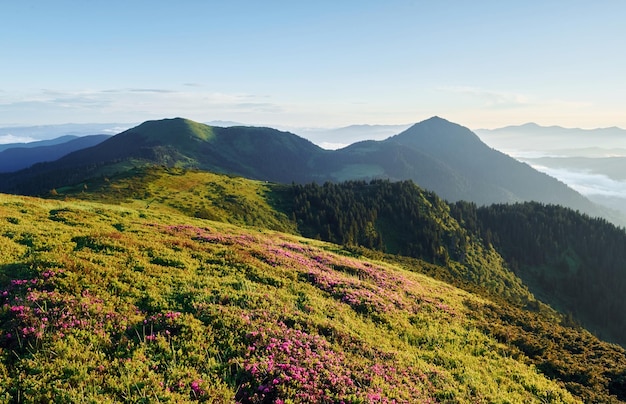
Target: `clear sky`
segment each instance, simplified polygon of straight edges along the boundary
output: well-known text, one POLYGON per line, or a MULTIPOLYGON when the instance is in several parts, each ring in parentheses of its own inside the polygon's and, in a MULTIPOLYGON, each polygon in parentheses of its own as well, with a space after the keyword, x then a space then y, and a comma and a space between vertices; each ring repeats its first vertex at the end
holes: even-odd
POLYGON ((416 122, 437 115, 474 129, 520 124, 533 121, 543 125, 592 128, 614 126, 626 127, 626 1, 535 1, 357 0, 276 1, 106 0, 0 0, 0 126, 92 122, 133 122, 179 116, 199 121, 228 120, 252 124, 328 127, 356 124, 402 124, 416 122))

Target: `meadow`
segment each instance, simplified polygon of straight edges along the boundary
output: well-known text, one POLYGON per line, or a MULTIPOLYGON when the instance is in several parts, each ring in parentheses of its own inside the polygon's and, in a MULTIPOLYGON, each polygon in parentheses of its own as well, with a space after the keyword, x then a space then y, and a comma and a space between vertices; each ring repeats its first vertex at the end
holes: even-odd
POLYGON ((327 402, 364 403, 419 402, 580 402, 559 381, 551 380, 487 329, 476 313, 500 305, 420 273, 420 260, 401 265, 363 256, 353 250, 252 225, 237 225, 191 217, 175 210, 74 200, 67 201, 0 195, 0 402, 231 402, 252 403, 327 402))

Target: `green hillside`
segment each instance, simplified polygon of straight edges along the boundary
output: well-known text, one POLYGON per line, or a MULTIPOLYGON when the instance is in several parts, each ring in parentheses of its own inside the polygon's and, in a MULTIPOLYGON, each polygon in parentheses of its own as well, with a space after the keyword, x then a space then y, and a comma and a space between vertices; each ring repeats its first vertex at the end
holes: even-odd
MULTIPOLYGON (((165 296, 184 290, 195 303, 197 294, 211 294, 211 304, 224 304, 221 291, 226 286, 196 287, 189 293, 186 276, 196 277, 200 272, 187 269, 209 265, 214 282, 222 275, 244 277, 247 283, 228 292, 227 307, 234 304, 242 310, 241 300, 249 301, 247 292, 264 290, 262 307, 271 311, 280 306, 285 325, 307 330, 310 335, 322 335, 331 345, 335 343, 326 329, 332 321, 348 322, 347 329, 360 329, 350 321, 352 314, 368 324, 359 334, 361 339, 370 327, 388 330, 372 346, 389 343, 398 348, 398 338, 404 341, 400 352, 434 348, 428 339, 409 337, 412 329, 437 328, 437 346, 453 354, 458 349, 440 341, 451 339, 440 319, 426 318, 415 322, 404 298, 414 302, 413 275, 420 283, 444 286, 435 293, 449 306, 453 302, 463 315, 452 317, 495 344, 486 350, 532 368, 564 386, 570 394, 585 402, 608 402, 626 399, 626 357, 621 347, 601 342, 566 316, 560 316, 533 298, 494 248, 482 246, 481 233, 467 216, 457 219, 459 210, 409 183, 379 182, 316 186, 285 186, 189 170, 156 167, 89 181, 76 187, 57 190, 57 202, 5 197, 11 201, 27 201, 33 209, 42 204, 41 219, 20 218, 30 210, 16 207, 3 224, 14 230, 37 220, 40 234, 51 224, 78 236, 48 235, 42 238, 69 242, 61 254, 93 253, 89 261, 115 272, 116 287, 150 302, 158 298, 145 296, 163 290, 165 296), (286 300, 275 301, 286 292, 299 304, 321 303, 325 314, 328 299, 350 310, 311 325, 310 320, 296 320, 286 300), (394 284, 357 286, 373 277, 354 268, 355 262, 368 263, 384 273, 388 270, 403 277, 394 284), (331 253, 350 258, 353 264, 335 263, 329 267, 330 273, 350 278, 329 279, 309 270, 311 261, 331 253), (142 274, 129 268, 122 260, 155 270, 151 277, 162 277, 154 268, 179 274, 172 287, 169 274, 158 286, 145 286, 142 274), (345 247, 270 232, 267 228, 322 237, 321 230, 327 229, 332 240, 349 246, 345 247), (301 245, 287 250, 290 261, 286 269, 275 237, 301 245), (194 226, 184 231, 162 231, 163 226, 181 224, 194 226), (217 232, 208 243, 218 257, 205 255, 207 232, 217 232), (235 239, 255 239, 245 254, 235 239), (381 308, 389 303, 397 307, 393 318, 386 317, 390 311, 381 308), (445 297, 449 291, 465 296, 461 299, 445 297), (202 217, 238 225, 233 228, 202 217), (399 296, 386 302, 388 290, 399 296), (398 251, 417 258, 397 255, 398 251), (391 206, 386 211, 381 201, 391 206), (141 246, 127 249, 136 242, 141 246), (238 296, 233 304, 232 292, 238 296), (119 275, 122 270, 133 274, 119 275)), ((471 365, 428 356, 427 363, 472 373, 471 365)), ((8 261, 21 262, 33 236, 10 236, 22 249, 8 261)), ((223 379, 232 395, 241 381, 233 372, 223 379)), ((521 397, 496 399, 494 395, 481 393, 485 401, 519 402, 521 397)), ((166 305, 185 312, 190 308, 171 296, 166 305)), ((456 374, 454 389, 466 389, 467 377, 456 374)), ((447 399, 451 402, 481 401, 462 394, 447 399)), ((443 402, 448 394, 435 389, 431 396, 443 402)), ((107 292, 107 299, 119 291, 100 284, 107 292)), ((41 246, 46 251, 57 251, 54 246, 41 246)), ((204 327, 219 327, 202 319, 204 327)))
MULTIPOLYGON (((0 199, 0 300, 0 399, 6 402, 244 402, 481 402, 577 402, 560 382, 551 381, 495 337, 485 332, 475 314, 495 304, 418 273, 419 266, 409 271, 393 265, 357 257, 334 245, 260 229, 252 230, 167 212, 94 203, 53 201, 2 195, 0 199)), ((596 392, 608 401, 608 390, 596 392)), ((593 392, 582 389, 577 399, 593 392)))
POLYGON ((626 346, 626 302, 623 297, 626 280, 625 264, 626 260, 626 232, 602 219, 594 219, 560 206, 529 203, 510 205, 496 205, 478 208, 473 204, 459 203, 453 206, 453 214, 462 221, 465 227, 480 235, 500 252, 515 272, 539 298, 571 316, 600 337, 626 346))
POLYGON ((451 216, 448 204, 433 193, 424 191, 410 181, 392 182, 379 180, 370 182, 349 182, 338 184, 327 183, 321 186, 315 184, 290 186, 284 193, 284 199, 294 201, 287 209, 295 219, 302 234, 343 245, 362 246, 392 254, 417 258, 446 269, 447 273, 439 276, 448 281, 453 281, 468 288, 479 286, 494 296, 502 297, 513 303, 524 305, 535 300, 529 291, 509 269, 500 255, 492 247, 484 247, 481 240, 465 229, 451 216))
POLYGON ((272 204, 275 185, 270 183, 182 168, 153 167, 133 168, 123 173, 89 179, 74 186, 56 189, 47 196, 59 199, 68 198, 102 202, 153 211, 177 212, 191 217, 214 220, 234 224, 253 226, 293 233, 297 233, 296 225, 283 213, 277 210, 272 204))
POLYGON ((388 181, 352 182, 319 186, 314 184, 286 186, 191 170, 159 167, 132 170, 109 178, 99 178, 84 182, 76 186, 55 190, 55 199, 74 198, 112 203, 136 208, 157 209, 181 213, 189 216, 281 231, 354 247, 360 246, 384 252, 417 258, 437 265, 438 270, 430 275, 473 291, 480 289, 493 296, 505 297, 511 302, 523 305, 535 300, 528 290, 508 268, 500 255, 493 248, 483 247, 482 242, 463 228, 450 215, 450 207, 434 194, 424 191, 410 182, 392 183, 388 181))

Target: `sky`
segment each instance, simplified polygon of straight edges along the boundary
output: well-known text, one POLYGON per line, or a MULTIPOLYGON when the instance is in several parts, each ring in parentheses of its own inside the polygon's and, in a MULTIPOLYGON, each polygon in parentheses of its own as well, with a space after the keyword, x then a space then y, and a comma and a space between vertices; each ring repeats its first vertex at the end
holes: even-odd
POLYGON ((217 120, 285 127, 336 127, 354 124, 404 124, 418 122, 435 115, 474 129, 531 123, 587 128, 618 126, 626 129, 626 1, 531 1, 367 0, 265 1, 57 0, 0 0, 0 126, 75 123, 134 122, 180 116, 202 122, 217 120))

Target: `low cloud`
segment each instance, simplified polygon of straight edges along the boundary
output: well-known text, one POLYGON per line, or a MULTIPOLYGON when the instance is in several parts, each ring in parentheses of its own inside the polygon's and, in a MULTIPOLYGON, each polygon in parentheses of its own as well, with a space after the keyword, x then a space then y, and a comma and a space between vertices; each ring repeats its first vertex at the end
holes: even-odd
POLYGON ((343 143, 323 142, 322 142, 318 145, 322 148, 328 150, 337 150, 348 146, 350 144, 343 143))
POLYGON ((11 134, 7 134, 5 135, 0 135, 0 144, 22 143, 26 143, 31 142, 37 140, 33 138, 26 136, 16 136, 11 134))
POLYGON ((596 195, 626 198, 626 181, 620 181, 612 179, 605 175, 592 173, 585 171, 576 171, 564 169, 558 169, 537 165, 531 166, 538 170, 558 179, 580 193, 587 196, 596 195))

